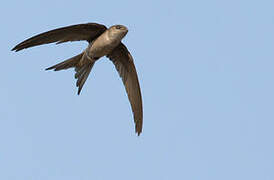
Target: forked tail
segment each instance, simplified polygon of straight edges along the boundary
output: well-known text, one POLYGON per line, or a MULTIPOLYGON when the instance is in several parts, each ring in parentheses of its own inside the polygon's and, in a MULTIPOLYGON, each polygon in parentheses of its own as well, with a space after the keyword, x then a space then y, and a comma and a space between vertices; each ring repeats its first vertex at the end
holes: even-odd
POLYGON ((47 70, 52 70, 56 71, 63 70, 71 68, 75 68, 76 74, 75 72, 75 77, 77 80, 76 86, 78 87, 78 95, 79 95, 82 89, 84 84, 88 77, 93 66, 95 62, 96 61, 92 61, 86 57, 85 53, 84 52, 80 54, 62 62, 46 69, 47 70))
POLYGON ((76 85, 78 88, 78 95, 79 95, 85 82, 87 79, 93 66, 95 62, 94 60, 93 62, 89 62, 81 66, 75 68, 76 74, 75 72, 75 77, 77 80, 76 85))

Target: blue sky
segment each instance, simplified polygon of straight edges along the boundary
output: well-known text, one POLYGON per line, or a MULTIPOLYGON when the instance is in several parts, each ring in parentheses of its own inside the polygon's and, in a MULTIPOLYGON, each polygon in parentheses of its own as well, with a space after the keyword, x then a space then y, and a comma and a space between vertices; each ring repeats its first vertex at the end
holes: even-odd
POLYGON ((274 61, 274 1, 247 1, 242 0, 220 1, 215 0, 177 1, 120 1, 52 1, 17 1, 9 0, 0 6, 1 35, 0 138, 0 179, 15 180, 52 180, 129 179, 134 180, 145 179, 232 180, 270 180, 274 179, 274 130, 274 84, 274 61), (139 138, 134 133, 133 117, 121 79, 109 59, 103 58, 96 63, 79 97, 77 93, 73 70, 57 72, 48 72, 44 69, 79 53, 87 46, 87 42, 77 42, 62 44, 57 46, 53 44, 36 47, 15 53, 10 51, 16 44, 36 34, 59 27, 86 22, 103 23, 108 26, 115 24, 124 24, 130 29, 124 41, 134 58, 142 90, 144 109, 144 125, 143 132, 139 138))

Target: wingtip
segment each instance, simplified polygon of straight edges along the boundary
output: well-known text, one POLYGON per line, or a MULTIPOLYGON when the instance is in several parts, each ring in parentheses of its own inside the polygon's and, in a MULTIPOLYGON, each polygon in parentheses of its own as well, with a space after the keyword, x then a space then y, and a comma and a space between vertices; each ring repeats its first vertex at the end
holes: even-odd
POLYGON ((17 52, 18 51, 16 47, 12 48, 11 51, 13 51, 17 52))
POLYGON ((17 45, 10 50, 13 51, 17 52, 25 48, 22 48, 20 44, 17 45))
POLYGON ((143 126, 142 120, 139 120, 135 121, 135 132, 139 137, 142 132, 142 124, 143 126))
POLYGON ((15 47, 10 51, 14 51, 17 52, 22 50, 24 48, 19 48, 15 47))
POLYGON ((50 70, 54 69, 52 68, 54 67, 48 67, 50 68, 46 68, 45 71, 50 70))
POLYGON ((142 129, 138 129, 136 127, 135 133, 137 134, 138 138, 142 132, 142 129))

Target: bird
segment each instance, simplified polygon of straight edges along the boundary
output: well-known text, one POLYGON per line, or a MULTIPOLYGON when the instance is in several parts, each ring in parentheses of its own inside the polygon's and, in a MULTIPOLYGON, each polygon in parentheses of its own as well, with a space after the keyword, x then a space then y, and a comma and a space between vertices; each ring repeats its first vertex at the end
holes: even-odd
POLYGON ((88 41, 88 47, 79 54, 64 61, 48 68, 45 70, 52 70, 56 71, 69 69, 70 68, 74 68, 75 72, 74 78, 77 79, 76 85, 78 88, 78 95, 80 95, 82 89, 96 61, 105 56, 112 61, 121 78, 126 90, 127 95, 132 109, 135 126, 135 132, 138 136, 142 133, 143 119, 143 110, 141 90, 136 69, 134 64, 133 57, 121 40, 125 37, 128 32, 128 28, 123 25, 114 25, 108 28, 105 25, 97 23, 87 23, 83 24, 77 24, 51 30, 34 36, 16 45, 12 50, 16 52, 28 48, 45 44, 54 43, 58 44, 67 42, 78 41, 88 41))

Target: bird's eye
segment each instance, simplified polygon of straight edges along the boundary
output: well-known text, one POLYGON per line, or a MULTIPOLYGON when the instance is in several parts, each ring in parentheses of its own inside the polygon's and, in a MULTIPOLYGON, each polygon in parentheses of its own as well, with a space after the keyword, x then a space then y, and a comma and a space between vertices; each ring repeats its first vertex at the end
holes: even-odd
POLYGON ((116 26, 116 29, 121 29, 123 27, 119 26, 116 26))

